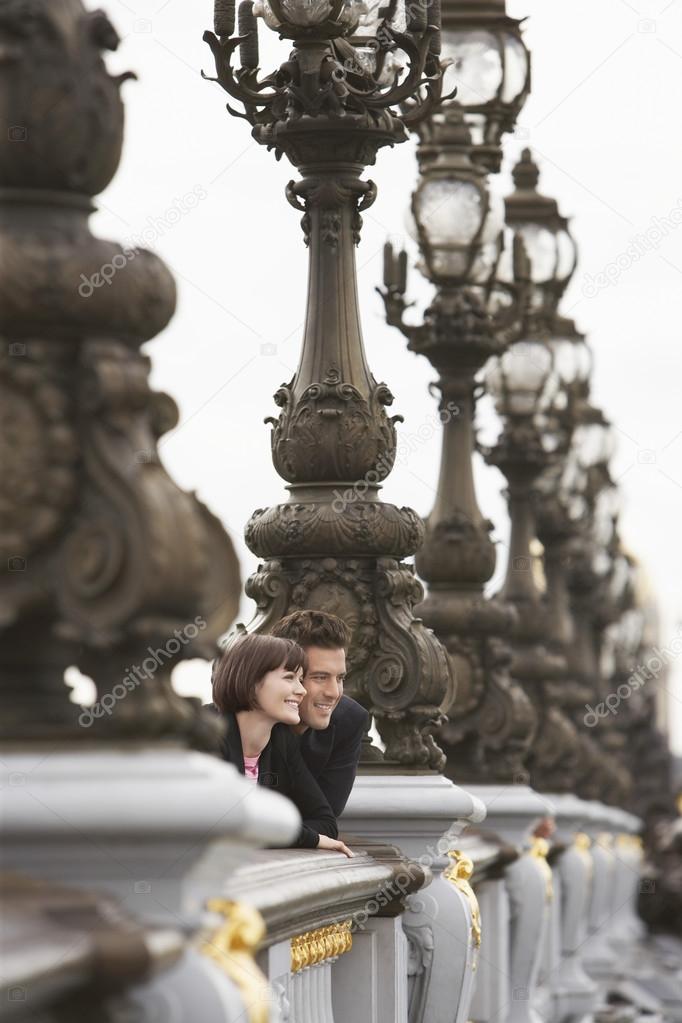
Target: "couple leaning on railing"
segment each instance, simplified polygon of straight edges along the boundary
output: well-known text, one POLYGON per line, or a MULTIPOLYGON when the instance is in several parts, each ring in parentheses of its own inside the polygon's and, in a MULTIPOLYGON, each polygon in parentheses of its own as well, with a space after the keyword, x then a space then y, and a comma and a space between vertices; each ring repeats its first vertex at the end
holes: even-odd
POLYGON ((338 837, 337 819, 343 811, 352 788, 368 719, 366 710, 343 693, 349 631, 343 620, 324 612, 302 610, 283 617, 270 635, 243 634, 230 644, 215 663, 213 673, 213 707, 225 721, 226 731, 222 746, 222 756, 253 782, 274 789, 295 803, 303 823, 294 846, 335 850, 354 855, 338 837))

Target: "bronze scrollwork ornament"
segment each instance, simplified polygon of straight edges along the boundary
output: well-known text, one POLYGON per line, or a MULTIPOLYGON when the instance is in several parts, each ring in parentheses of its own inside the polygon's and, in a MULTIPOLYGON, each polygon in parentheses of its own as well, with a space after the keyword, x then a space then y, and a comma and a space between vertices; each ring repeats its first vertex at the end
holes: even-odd
POLYGON ((218 521, 193 495, 179 490, 160 464, 156 440, 178 420, 173 400, 149 389, 149 360, 138 349, 167 325, 175 309, 175 284, 165 265, 154 253, 94 237, 87 222, 95 207, 92 197, 104 189, 116 172, 122 148, 124 110, 118 90, 132 74, 109 75, 101 51, 117 49, 119 38, 103 11, 86 12, 79 0, 15 0, 0 7, 0 38, 6 102, 15 143, 1 147, 0 299, 4 337, 0 353, 0 406, 4 412, 0 451, 5 475, 0 520, 1 677, 7 703, 2 715, 2 733, 32 739, 101 737, 107 739, 169 737, 192 743, 211 743, 212 725, 203 721, 194 704, 175 695, 170 684, 170 671, 183 657, 213 657, 218 637, 232 621, 238 603, 239 571, 233 548, 218 521), (94 680, 99 695, 92 709, 71 704, 63 673, 72 664, 94 680), (101 287, 103 266, 113 269, 109 286, 101 287))
POLYGON ((424 531, 415 512, 380 502, 379 489, 395 461, 397 417, 386 414, 394 399, 386 384, 375 381, 367 363, 360 326, 354 249, 360 240, 361 212, 374 202, 376 186, 360 178, 365 166, 374 163, 379 149, 406 140, 409 126, 430 111, 442 96, 437 5, 412 1, 409 9, 395 0, 382 9, 373 24, 367 9, 353 0, 322 0, 313 4, 290 0, 241 0, 236 36, 234 4, 219 1, 215 7, 215 33, 204 33, 215 60, 217 82, 244 109, 227 109, 251 123, 254 139, 297 167, 302 178, 286 187, 287 200, 299 211, 310 265, 306 320, 300 360, 295 376, 274 394, 280 417, 270 418, 274 467, 288 484, 289 501, 274 508, 256 510, 245 530, 249 548, 264 561, 246 585, 258 608, 252 628, 265 631, 282 615, 298 607, 315 607, 338 613, 353 628, 347 690, 371 709, 386 747, 385 761, 403 769, 440 770, 444 758, 430 735, 453 688, 451 669, 442 646, 412 611, 423 595, 412 568, 400 560, 417 551, 424 531), (272 73, 261 77, 258 67, 257 27, 260 20, 294 43, 287 59, 272 73), (239 47, 242 67, 235 69, 231 60, 239 47))

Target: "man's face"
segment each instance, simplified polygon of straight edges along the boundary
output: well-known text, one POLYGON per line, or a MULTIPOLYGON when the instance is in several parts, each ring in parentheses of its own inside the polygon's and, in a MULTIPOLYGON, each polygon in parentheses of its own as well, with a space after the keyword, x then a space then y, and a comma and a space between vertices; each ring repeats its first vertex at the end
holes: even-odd
POLYGON ((308 663, 308 670, 302 681, 306 692, 299 709, 301 725, 317 730, 326 729, 330 723, 331 715, 342 695, 346 671, 346 661, 344 648, 326 649, 314 646, 306 648, 308 663))

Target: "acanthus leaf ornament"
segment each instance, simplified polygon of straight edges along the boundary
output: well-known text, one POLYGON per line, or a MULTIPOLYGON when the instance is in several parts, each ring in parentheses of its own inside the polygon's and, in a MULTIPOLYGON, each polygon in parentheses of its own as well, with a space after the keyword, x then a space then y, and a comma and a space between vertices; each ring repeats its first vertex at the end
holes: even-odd
POLYGON ((301 559, 289 556, 264 562, 246 583, 246 593, 257 602, 257 615, 250 628, 265 632, 285 614, 297 609, 314 608, 338 615, 351 627, 353 637, 349 651, 346 691, 371 711, 386 745, 384 761, 387 765, 417 766, 425 770, 441 770, 444 762, 442 754, 429 733, 442 719, 440 703, 452 697, 452 689, 443 697, 443 681, 452 677, 443 647, 434 642, 433 635, 412 612, 423 591, 410 566, 389 557, 378 558, 324 557, 301 559))

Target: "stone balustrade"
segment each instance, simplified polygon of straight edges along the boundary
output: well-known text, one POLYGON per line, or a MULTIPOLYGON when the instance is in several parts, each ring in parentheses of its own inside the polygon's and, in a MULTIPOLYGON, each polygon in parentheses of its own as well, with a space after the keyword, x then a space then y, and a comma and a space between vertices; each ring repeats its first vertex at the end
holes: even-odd
POLYGON ((257 958, 281 1018, 302 1023, 326 1023, 354 1018, 361 1003, 367 1021, 407 1021, 408 995, 408 948, 401 920, 407 898, 431 881, 430 869, 404 857, 395 847, 350 838, 355 855, 351 860, 338 853, 296 850, 258 852, 233 874, 225 890, 228 899, 254 907, 264 922, 265 932, 257 958))
MULTIPOLYGON (((276 796, 245 786, 229 766, 200 754, 158 750, 110 764, 116 753, 57 754, 40 766, 14 758, 10 794, 9 865, 49 879, 42 883, 12 878, 4 885, 25 919, 27 904, 45 903, 42 949, 63 948, 75 918, 108 921, 46 978, 37 953, 17 944, 6 973, 5 995, 14 1019, 31 1018, 27 1009, 70 997, 109 970, 112 1002, 136 1020, 192 1019, 199 1000, 204 1021, 261 1023, 344 1023, 358 1018, 359 1005, 368 1023, 431 1023, 461 1019, 489 1023, 504 1019, 548 1023, 609 1017, 608 995, 634 992, 656 1012, 662 997, 650 991, 651 965, 635 970, 642 928, 635 914, 641 854, 636 817, 569 796, 552 797, 558 829, 551 843, 532 834, 534 824, 548 813, 549 801, 523 786, 468 793, 445 784, 458 813, 441 839, 436 802, 422 805, 421 828, 400 821, 396 806, 384 800, 384 816, 363 817, 364 807, 377 796, 376 779, 360 779, 348 810, 359 833, 363 822, 370 837, 345 836, 355 853, 352 860, 334 852, 253 848, 258 840, 280 841, 296 827, 295 813, 276 796), (166 786, 177 783, 181 771, 194 809, 180 836, 168 827, 172 806, 161 797, 166 786), (200 836, 201 828, 229 806, 219 837, 200 836), (59 804, 63 786, 80 786, 81 801, 59 804), (382 836, 392 828, 410 849, 412 859, 382 836), (124 804, 119 796, 136 773, 137 797, 124 804), (26 813, 26 800, 40 800, 46 812, 26 813), (467 820, 481 815, 479 799, 488 809, 485 822, 467 820), (70 772, 89 756, 89 771, 70 772), (270 818, 256 817, 266 803, 270 818), (102 784, 109 813, 103 814, 102 784), (158 877, 149 871, 154 856, 158 877)), ((444 783, 433 776, 420 782, 422 794, 444 783)))

